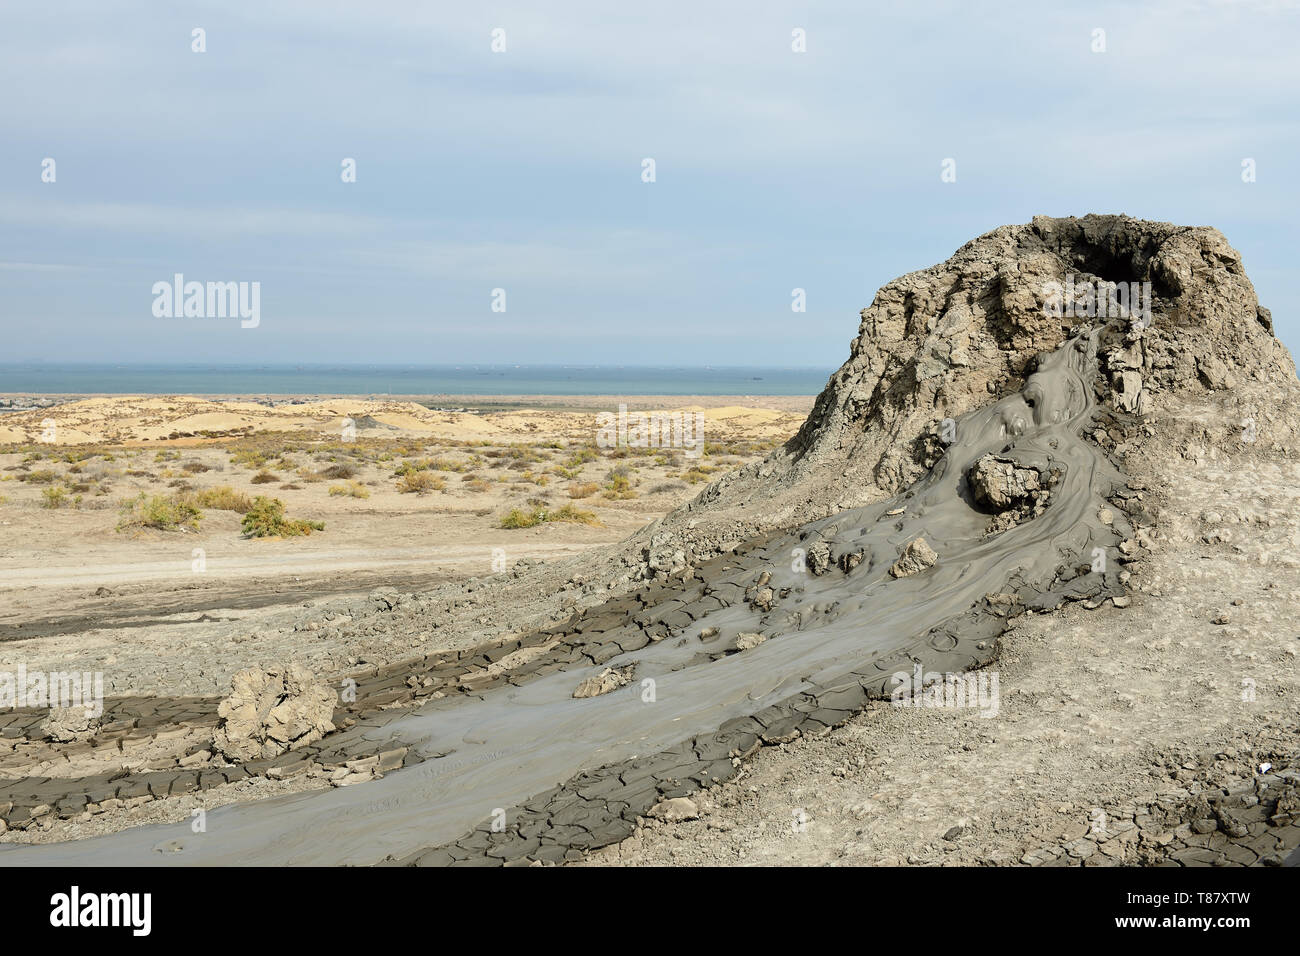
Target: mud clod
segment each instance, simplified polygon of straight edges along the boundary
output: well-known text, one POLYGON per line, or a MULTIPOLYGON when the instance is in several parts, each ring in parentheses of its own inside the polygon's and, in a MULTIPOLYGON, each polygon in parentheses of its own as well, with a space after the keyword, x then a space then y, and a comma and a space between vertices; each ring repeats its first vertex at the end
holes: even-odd
POLYGON ((222 721, 214 736, 214 744, 217 750, 231 760, 267 759, 315 742, 335 727, 330 720, 338 697, 329 686, 316 680, 311 672, 296 663, 264 671, 253 669, 238 672, 232 679, 232 693, 218 706, 218 714, 222 721))
POLYGON ((938 559, 938 555, 923 538, 917 538, 906 545, 899 558, 889 569, 890 575, 895 578, 900 578, 919 573, 935 565, 938 559))

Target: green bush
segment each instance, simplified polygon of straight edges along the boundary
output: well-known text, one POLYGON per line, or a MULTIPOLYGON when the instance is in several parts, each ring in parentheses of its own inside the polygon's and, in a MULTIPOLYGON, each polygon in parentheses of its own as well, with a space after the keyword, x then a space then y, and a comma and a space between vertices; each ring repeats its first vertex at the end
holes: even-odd
POLYGON ((44 488, 42 491, 43 500, 41 503, 43 507, 50 509, 57 509, 68 503, 67 490, 61 486, 52 485, 44 488))
POLYGON ((339 485, 331 486, 328 490, 329 496, 348 496, 356 498, 365 499, 370 497, 370 492, 361 482, 353 480, 344 485, 339 485))
POLYGON ((352 478, 358 473, 356 467, 351 464, 345 463, 330 466, 320 470, 316 474, 323 479, 331 479, 335 480, 352 478))
POLYGON ((422 463, 426 468, 439 471, 462 472, 466 470, 466 464, 449 459, 440 458, 427 459, 422 463))
POLYGON ((278 499, 258 495, 255 499, 250 509, 245 515, 241 524, 241 529, 245 537, 285 537, 310 535, 314 531, 324 531, 324 522, 289 519, 284 516, 284 503, 278 499))
POLYGON ((593 446, 587 446, 574 451, 564 463, 565 467, 571 470, 580 468, 584 463, 597 460, 600 456, 597 448, 593 446))
POLYGON ((712 466, 702 465, 692 467, 680 475, 681 479, 691 484, 695 484, 704 481, 710 480, 709 476, 719 469, 712 466))
POLYGON ((499 527, 503 529, 516 529, 533 527, 546 522, 569 522, 593 525, 599 524, 593 512, 581 510, 570 504, 566 504, 563 508, 552 510, 540 507, 527 511, 516 508, 510 510, 499 522, 499 527))
POLYGON ((421 495, 427 494, 433 491, 444 491, 446 487, 446 481, 443 477, 432 474, 426 471, 408 471, 403 474, 397 486, 399 492, 421 495))
POLYGON ((252 469, 260 469, 269 459, 270 455, 252 449, 242 448, 231 452, 231 464, 240 465, 252 469))
POLYGON ((158 530, 178 530, 186 528, 196 531, 202 517, 201 511, 187 498, 157 495, 149 496, 142 491, 139 496, 124 503, 122 509, 123 516, 118 526, 119 531, 131 528, 150 528, 158 530))
POLYGON ((618 471, 611 471, 609 475, 609 482, 603 494, 606 499, 619 500, 636 497, 636 492, 632 489, 630 481, 627 475, 618 471))
POLYGON ((236 490, 229 486, 217 486, 195 492, 191 497, 191 501, 198 507, 230 511, 245 515, 252 507, 253 501, 246 493, 236 490))

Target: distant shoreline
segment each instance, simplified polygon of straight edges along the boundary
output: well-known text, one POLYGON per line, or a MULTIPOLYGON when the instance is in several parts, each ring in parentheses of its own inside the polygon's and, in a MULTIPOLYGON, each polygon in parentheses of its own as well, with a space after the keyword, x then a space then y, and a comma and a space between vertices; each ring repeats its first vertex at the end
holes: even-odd
POLYGON ((432 408, 460 408, 477 411, 501 411, 530 408, 558 411, 616 410, 619 404, 626 404, 629 410, 666 409, 697 405, 707 407, 738 406, 786 411, 806 412, 816 397, 815 393, 799 395, 654 395, 590 395, 528 394, 506 395, 456 394, 401 394, 213 393, 98 393, 92 392, 42 393, 26 392, 0 392, 0 403, 29 399, 42 403, 20 408, 0 407, 0 413, 52 407, 84 399, 148 397, 153 398, 188 397, 219 402, 252 402, 278 405, 324 401, 380 401, 413 402, 432 408))
POLYGON ((518 397, 635 396, 803 396, 821 393, 834 369, 830 368, 752 367, 593 366, 411 366, 397 367, 347 366, 118 366, 100 365, 0 363, 0 396, 53 396, 172 395, 252 397, 258 399, 340 396, 374 399, 441 399, 510 400, 518 397))

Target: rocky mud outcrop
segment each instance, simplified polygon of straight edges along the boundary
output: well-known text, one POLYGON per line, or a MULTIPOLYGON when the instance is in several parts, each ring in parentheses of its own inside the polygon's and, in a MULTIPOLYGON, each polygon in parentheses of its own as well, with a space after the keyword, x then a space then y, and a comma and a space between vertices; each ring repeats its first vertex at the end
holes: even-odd
POLYGON ((51 708, 47 716, 41 725, 41 729, 49 740, 61 743, 84 740, 94 735, 99 723, 98 718, 84 706, 51 708))
POLYGON ((289 750, 315 742, 335 727, 330 721, 337 699, 335 691, 298 664, 291 664, 266 671, 251 669, 238 672, 232 677, 232 694, 220 703, 218 712, 221 722, 214 736, 214 748, 226 758, 237 761, 273 758, 289 750))
POLYGON ((1252 418, 1271 446, 1280 450, 1295 433, 1294 415, 1256 395, 1298 395, 1294 362, 1273 334, 1271 313, 1260 305, 1237 252, 1217 229, 1146 221, 1112 214, 1075 218, 1035 217, 1030 224, 1000 227, 967 243, 944 263, 900 277, 881 288, 862 317, 848 360, 831 378, 799 434, 771 456, 709 485, 694 502, 642 532, 655 554, 678 554, 677 563, 705 558, 746 535, 817 518, 890 495, 916 480, 941 455, 943 423, 1018 391, 1032 373, 1036 356, 1059 348, 1079 324, 1092 320, 1105 326, 1100 343, 1097 387, 1117 414, 1128 415, 1175 407, 1182 397, 1213 392, 1233 407, 1231 438, 1252 418), (1087 291, 1134 285, 1149 288, 1150 314, 1130 307, 1133 320, 1112 315, 1100 318, 1096 294, 1090 306, 1087 291), (1232 401, 1232 389, 1253 384, 1253 393, 1232 401))

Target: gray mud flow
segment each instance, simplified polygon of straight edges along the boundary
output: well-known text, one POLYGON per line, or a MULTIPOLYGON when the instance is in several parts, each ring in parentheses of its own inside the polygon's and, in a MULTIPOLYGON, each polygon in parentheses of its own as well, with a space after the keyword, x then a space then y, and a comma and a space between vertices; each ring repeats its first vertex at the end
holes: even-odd
POLYGON ((189 823, 133 829, 91 840, 0 850, 0 863, 28 865, 240 865, 373 864, 452 842, 500 813, 594 768, 630 763, 826 684, 865 664, 878 663, 885 697, 893 674, 917 664, 960 670, 991 661, 1002 618, 976 652, 950 653, 968 627, 988 636, 989 595, 1008 595, 1023 606, 1052 607, 1091 570, 1095 587, 1117 589, 1117 568, 1098 570, 1095 548, 1108 555, 1131 531, 1121 511, 1100 515, 1124 479, 1095 445, 1080 436, 1093 417, 1098 330, 1070 338, 1058 351, 1040 356, 1022 391, 956 419, 943 456, 923 479, 891 499, 840 513, 774 537, 720 565, 704 589, 734 595, 671 636, 605 662, 607 667, 635 666, 631 683, 598 696, 575 700, 573 690, 603 667, 577 668, 546 674, 519 686, 500 686, 471 697, 437 701, 378 727, 357 730, 407 745, 426 759, 364 784, 212 810, 204 833, 192 833, 189 823), (976 499, 967 476, 972 466, 988 453, 1041 476, 1041 506, 1008 522, 976 499), (910 544, 921 537, 938 557, 931 566, 901 571, 894 565, 910 544))

